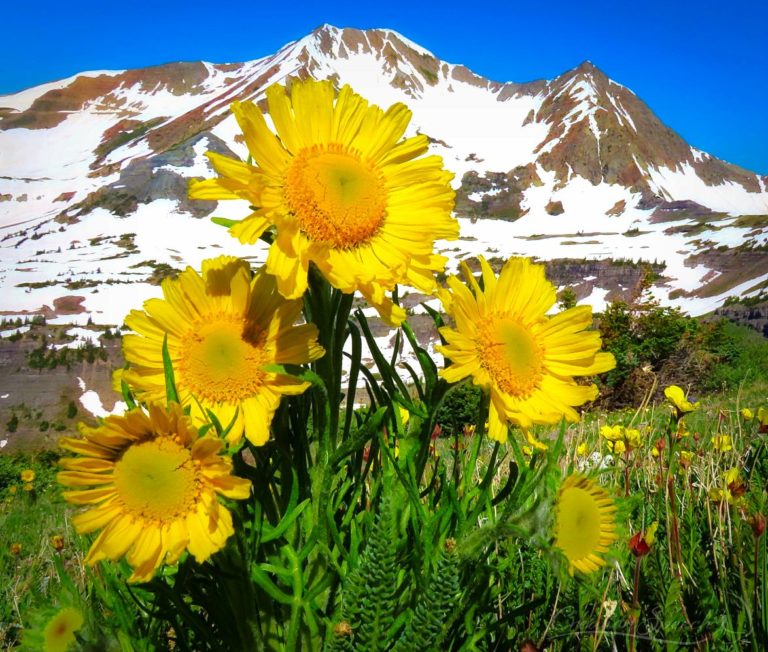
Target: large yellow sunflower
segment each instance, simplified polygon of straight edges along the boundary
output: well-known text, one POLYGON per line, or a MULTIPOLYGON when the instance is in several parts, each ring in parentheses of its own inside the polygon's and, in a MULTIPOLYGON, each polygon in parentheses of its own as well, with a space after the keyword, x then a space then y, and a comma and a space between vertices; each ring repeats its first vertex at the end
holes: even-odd
POLYGON ((606 552, 611 544, 616 539, 615 528, 615 506, 606 491, 592 481, 577 474, 568 477, 561 486, 556 501, 554 543, 565 555, 569 562, 569 569, 571 573, 576 569, 586 573, 595 571, 606 562, 599 554, 606 552))
POLYGON ((47 624, 44 631, 44 648, 45 652, 66 652, 75 641, 76 643, 75 632, 81 628, 84 622, 84 619, 81 612, 75 608, 71 607, 66 607, 57 612, 54 616, 47 624))
POLYGON ((436 347, 451 363, 441 374, 449 383, 472 377, 475 384, 490 392, 489 437, 506 442, 508 424, 516 424, 527 430, 534 423, 555 423, 563 417, 575 422, 579 417, 574 408, 594 399, 598 393, 596 385, 577 385, 572 377, 591 375, 609 370, 615 366, 614 355, 600 351, 601 341, 598 331, 583 331, 592 323, 591 306, 574 307, 550 318, 545 314, 557 300, 554 286, 546 280, 543 267, 523 258, 514 258, 507 261, 497 278, 485 259, 480 257, 483 289, 466 266, 462 264, 467 286, 455 276, 448 277, 448 289, 438 293, 446 311, 454 319, 454 327, 443 327, 439 331, 448 344, 436 347))
POLYGON ((173 565, 186 549, 201 563, 222 547, 233 532, 231 513, 218 501, 218 495, 240 500, 249 496, 250 481, 231 475, 231 459, 217 454, 223 445, 222 440, 212 437, 199 438, 198 432, 178 403, 167 409, 151 404, 148 414, 137 408, 121 416, 110 416, 98 427, 79 426, 84 439, 62 438, 61 446, 79 456, 64 458, 59 463, 65 470, 58 474, 59 484, 77 489, 63 493, 70 503, 91 506, 89 510, 74 517, 72 522, 79 533, 87 533, 101 529, 86 558, 86 563, 93 564, 104 559, 115 560, 124 556, 133 568, 130 582, 147 582, 163 562, 173 565))
POLYGON ((302 393, 310 385, 289 376, 266 371, 265 364, 303 364, 321 357, 324 351, 317 343, 317 328, 312 324, 294 325, 301 312, 301 301, 286 301, 277 291, 273 277, 259 270, 252 279, 247 263, 237 258, 225 256, 203 262, 202 276, 189 267, 176 280, 166 279, 162 286, 164 299, 152 299, 144 303, 144 311, 132 310, 125 322, 137 334, 127 334, 123 340, 124 358, 131 367, 116 374, 116 382, 123 378, 144 402, 163 402, 166 392, 162 354, 165 336, 181 403, 190 406, 192 415, 198 422, 207 420, 206 410, 211 410, 225 427, 231 423, 232 427, 227 436, 229 442, 238 442, 244 433, 256 445, 262 445, 269 437, 269 427, 282 395, 302 393))
POLYGON ((294 80, 289 89, 275 84, 266 90, 268 110, 277 135, 270 130, 259 108, 249 101, 232 105, 253 161, 253 166, 209 151, 208 155, 220 178, 191 182, 190 197, 200 199, 247 199, 256 210, 229 230, 244 243, 253 243, 272 225, 277 231, 267 259, 267 272, 276 276, 280 292, 287 298, 301 297, 307 286, 308 263, 313 262, 333 286, 348 294, 358 289, 391 325, 399 325, 405 312, 383 294, 402 281, 430 294, 435 288, 434 271, 444 269, 446 258, 432 253, 435 239, 456 239, 459 225, 451 216, 455 195, 450 185, 453 174, 443 169, 440 156, 425 156, 429 141, 423 134, 401 140, 412 115, 406 106, 398 102, 385 111, 362 98, 345 85, 337 95, 331 81, 294 80))

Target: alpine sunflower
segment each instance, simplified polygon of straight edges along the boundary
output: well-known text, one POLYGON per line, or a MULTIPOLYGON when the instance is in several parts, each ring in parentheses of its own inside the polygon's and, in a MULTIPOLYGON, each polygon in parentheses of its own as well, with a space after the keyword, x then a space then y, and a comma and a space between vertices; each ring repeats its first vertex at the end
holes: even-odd
POLYGON ((479 257, 483 286, 481 287, 466 265, 462 264, 466 285, 455 276, 448 277, 448 289, 437 291, 445 310, 454 322, 454 327, 441 327, 440 332, 447 344, 435 347, 452 363, 439 373, 449 382, 456 382, 471 376, 475 384, 490 392, 488 431, 491 438, 503 442, 507 440, 507 426, 515 423, 527 431, 533 423, 549 424, 558 422, 563 416, 571 422, 580 418, 574 407, 596 398, 598 391, 595 385, 578 385, 572 376, 586 376, 608 371, 616 365, 612 353, 599 352, 601 345, 600 333, 583 330, 592 324, 591 306, 573 307, 551 318, 545 314, 557 300, 554 286, 546 280, 543 267, 523 258, 511 258, 504 266, 497 279, 486 259, 479 257))
POLYGON ((67 607, 60 610, 49 622, 46 626, 44 632, 44 640, 45 644, 44 649, 47 652, 65 652, 76 641, 75 636, 75 632, 81 628, 84 622, 83 614, 75 608, 71 607, 67 607))
POLYGON ((253 165, 210 152, 208 156, 220 178, 191 182, 191 198, 209 200, 246 199, 256 210, 229 229, 242 243, 254 243, 268 228, 275 227, 276 234, 267 258, 267 272, 276 276, 280 293, 287 298, 298 298, 306 291, 309 262, 313 262, 332 285, 347 294, 359 291, 390 325, 399 325, 406 313, 384 294, 402 282, 431 294, 435 288, 434 272, 443 270, 447 259, 433 253, 434 240, 458 238, 458 224, 451 216, 455 194, 450 185, 453 174, 443 169, 440 156, 421 156, 428 151, 428 137, 419 135, 401 140, 412 115, 405 105, 397 102, 386 111, 369 103, 346 84, 337 94, 330 81, 293 80, 289 88, 276 84, 266 89, 267 108, 277 134, 272 133, 258 107, 251 102, 234 102, 232 109, 244 135, 253 165))
POLYGON ((202 438, 179 404, 173 403, 169 409, 151 404, 148 414, 138 407, 121 416, 109 416, 97 428, 79 425, 84 438, 61 438, 61 447, 79 456, 64 458, 59 463, 65 470, 58 474, 58 483, 75 489, 63 493, 66 500, 77 505, 89 505, 90 509, 73 517, 73 524, 80 534, 102 529, 85 559, 91 565, 103 559, 115 560, 125 556, 133 571, 129 582, 148 582, 163 562, 173 565, 187 549, 200 563, 222 548, 233 531, 231 514, 218 500, 219 495, 235 499, 248 498, 250 491, 250 481, 231 475, 231 459, 218 454, 224 441, 213 437, 202 438))
POLYGON ((83 627, 85 621, 82 613, 77 607, 67 606, 55 610, 47 609, 31 616, 32 626, 28 629, 23 630, 20 651, 51 652, 66 652, 73 649, 77 642, 75 633, 83 627))
POLYGON ((162 286, 164 299, 151 299, 144 303, 144 311, 132 310, 125 322, 136 334, 127 334, 123 340, 123 353, 130 368, 116 372, 115 385, 123 380, 147 403, 164 402, 166 393, 162 350, 165 337, 181 404, 191 407, 191 414, 198 423, 208 420, 207 410, 212 411, 224 427, 231 425, 226 439, 231 443, 239 442, 243 434, 256 445, 263 445, 269 437, 269 427, 282 395, 300 394, 310 385, 288 375, 266 371, 265 366, 271 364, 303 364, 321 357, 325 351, 317 342, 317 328, 312 324, 294 325, 301 312, 301 301, 286 301, 276 290, 274 278, 260 270, 252 278, 247 262, 233 257, 224 256, 203 262, 202 276, 189 267, 175 279, 166 279, 162 286))
POLYGON ((591 480, 574 473, 564 481, 558 493, 555 509, 555 532, 554 545, 561 550, 569 561, 569 570, 572 574, 575 569, 588 573, 598 570, 605 562, 600 553, 606 552, 613 541, 617 538, 615 532, 615 505, 605 490, 591 480))

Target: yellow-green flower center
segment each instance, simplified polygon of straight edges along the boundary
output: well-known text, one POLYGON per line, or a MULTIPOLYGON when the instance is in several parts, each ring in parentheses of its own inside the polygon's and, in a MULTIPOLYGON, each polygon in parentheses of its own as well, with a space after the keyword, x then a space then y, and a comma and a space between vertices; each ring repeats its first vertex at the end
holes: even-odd
POLYGON ((570 487, 561 492, 558 503, 556 538, 555 543, 572 563, 577 562, 599 552, 602 525, 601 512, 594 496, 588 491, 579 487, 570 487))
POLYGON ((284 197, 290 212, 296 217, 300 229, 311 241, 324 243, 338 249, 348 249, 368 242, 377 232, 385 219, 387 194, 382 175, 374 164, 365 161, 353 150, 341 144, 314 145, 301 150, 295 157, 285 173, 284 184, 284 197))
POLYGON ((242 320, 223 316, 199 324, 183 338, 178 366, 178 384, 192 393, 195 397, 213 402, 234 402, 254 396, 260 391, 264 378, 263 366, 267 363, 267 357, 258 337, 251 337, 245 332, 242 320))
POLYGON ((507 317, 490 318, 485 324, 478 324, 477 350, 480 363, 489 375, 494 385, 512 397, 525 398, 531 394, 542 377, 543 363, 543 351, 530 329, 514 319, 507 317))
POLYGON ((130 446, 115 465, 114 484, 117 494, 127 513, 141 519, 166 521, 184 516, 193 510, 199 494, 199 468, 192 458, 189 450, 168 437, 160 437, 130 446))
POLYGON ((44 634, 45 648, 46 652, 65 652, 76 639, 74 634, 83 624, 84 620, 80 611, 74 608, 68 607, 63 609, 54 616, 45 627, 44 634))

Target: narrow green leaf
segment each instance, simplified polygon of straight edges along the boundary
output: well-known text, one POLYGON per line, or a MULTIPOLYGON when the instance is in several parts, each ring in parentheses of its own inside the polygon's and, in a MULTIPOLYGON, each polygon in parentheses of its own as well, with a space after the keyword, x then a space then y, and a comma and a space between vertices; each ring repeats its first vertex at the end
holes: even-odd
POLYGON ((177 403, 179 402, 172 363, 168 349, 167 340, 167 333, 166 333, 163 340, 162 353, 166 390, 167 403, 177 403))
POLYGON ((218 217, 212 217, 211 220, 214 223, 218 225, 226 228, 230 228, 242 220, 234 220, 226 218, 218 217))
POLYGON ((125 380, 121 379, 121 391, 123 399, 127 406, 128 410, 134 409, 138 406, 129 387, 125 380))

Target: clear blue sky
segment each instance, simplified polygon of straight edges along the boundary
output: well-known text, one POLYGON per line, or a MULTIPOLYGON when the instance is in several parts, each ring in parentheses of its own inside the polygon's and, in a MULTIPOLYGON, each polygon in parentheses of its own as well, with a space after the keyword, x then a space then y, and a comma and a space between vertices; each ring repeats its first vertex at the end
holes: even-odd
POLYGON ((442 3, 393 0, 361 0, 330 3, 275 0, 236 2, 86 0, 78 2, 40 0, 36 2, 9 2, 3 8, 0 32, 0 95, 88 70, 134 68, 180 60, 243 61, 266 56, 324 23, 357 28, 385 27, 396 30, 448 62, 464 64, 482 76, 501 81, 525 81, 554 77, 588 59, 639 95, 661 119, 693 145, 723 159, 767 175, 768 171, 768 0, 603 1, 571 0, 442 3))

